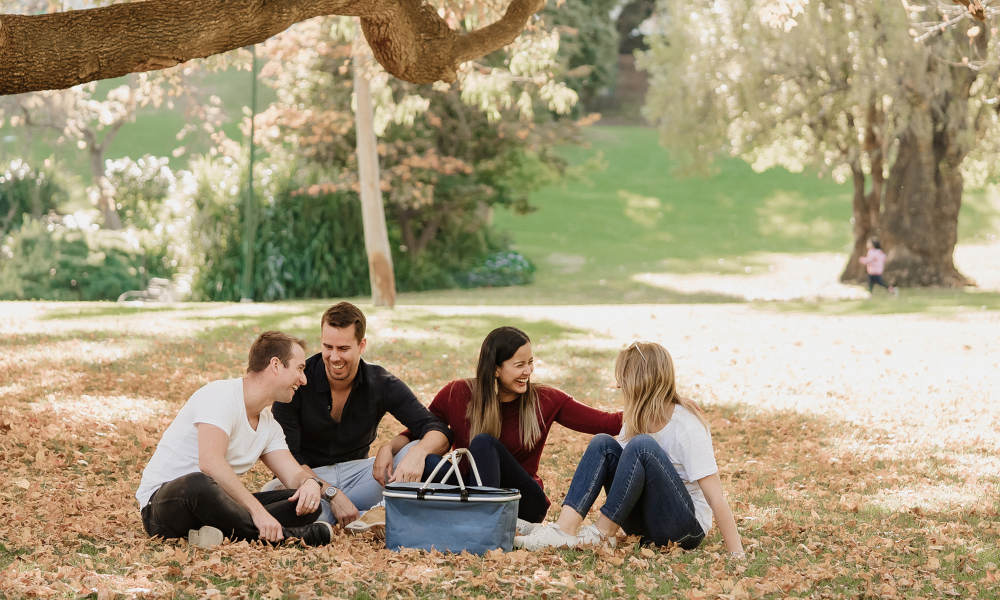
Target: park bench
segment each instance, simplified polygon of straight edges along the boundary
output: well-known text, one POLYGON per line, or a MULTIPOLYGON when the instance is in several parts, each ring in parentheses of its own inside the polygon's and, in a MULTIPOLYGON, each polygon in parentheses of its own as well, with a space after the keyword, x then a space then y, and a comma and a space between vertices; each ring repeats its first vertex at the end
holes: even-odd
POLYGON ((124 292, 117 298, 117 302, 137 301, 144 302, 173 302, 173 287, 169 279, 155 277, 150 279, 148 284, 145 290, 131 290, 124 292))

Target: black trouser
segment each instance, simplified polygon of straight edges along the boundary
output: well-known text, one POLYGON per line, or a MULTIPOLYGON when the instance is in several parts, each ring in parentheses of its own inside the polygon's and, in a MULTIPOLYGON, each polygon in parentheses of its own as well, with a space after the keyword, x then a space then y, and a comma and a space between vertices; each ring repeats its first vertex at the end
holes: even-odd
MULTIPOLYGON (((248 510, 230 496, 210 477, 200 472, 195 472, 170 481, 159 488, 141 512, 143 526, 148 535, 169 538, 185 537, 190 529, 196 529, 207 524, 216 527, 232 540, 259 540, 259 533, 248 510)), ((271 515, 284 527, 304 526, 314 522, 320 514, 320 509, 301 515, 296 514, 296 502, 287 501, 296 491, 283 489, 267 492, 259 492, 253 494, 271 515)))
POLYGON ((876 275, 868 274, 869 284, 868 286, 870 294, 873 290, 873 286, 877 284, 886 288, 889 289, 889 285, 884 281, 881 274, 876 275))
MULTIPOLYGON (((507 488, 514 488, 520 491, 521 497, 519 504, 518 517, 524 520, 537 523, 544 519, 550 503, 541 487, 499 440, 487 434, 479 434, 469 443, 469 450, 475 460, 484 486, 507 488)), ((440 456, 428 454, 425 461, 424 481, 430 473, 440 460, 440 456)), ((462 471, 467 483, 470 483, 471 472, 462 471)), ((439 476, 448 467, 442 466, 439 476)), ((453 477, 447 482, 457 484, 453 477)))

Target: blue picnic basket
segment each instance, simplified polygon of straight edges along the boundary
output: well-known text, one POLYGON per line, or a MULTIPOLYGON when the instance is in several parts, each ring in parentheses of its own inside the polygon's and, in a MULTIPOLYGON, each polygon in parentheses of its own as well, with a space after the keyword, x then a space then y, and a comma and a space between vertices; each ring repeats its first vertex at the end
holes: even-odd
POLYGON ((457 553, 465 551, 479 555, 498 548, 511 551, 515 532, 520 492, 516 489, 483 486, 475 461, 466 448, 451 451, 443 457, 425 482, 401 482, 387 485, 383 494, 386 508, 385 540, 387 549, 414 548, 457 553), (469 459, 477 485, 465 485, 458 465, 463 455, 469 459), (453 474, 459 484, 432 483, 444 464, 451 465, 440 481, 448 481, 453 474))

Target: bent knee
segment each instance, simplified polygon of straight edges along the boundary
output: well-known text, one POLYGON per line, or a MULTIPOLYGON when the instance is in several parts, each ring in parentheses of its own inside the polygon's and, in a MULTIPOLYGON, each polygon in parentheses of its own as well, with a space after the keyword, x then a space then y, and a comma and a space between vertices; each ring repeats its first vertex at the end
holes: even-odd
POLYGON ((470 441, 469 446, 470 451, 479 448, 484 449, 493 447, 500 442, 496 438, 489 434, 481 433, 477 435, 470 441))
POLYGON ((640 434, 630 439, 624 451, 635 453, 640 453, 645 451, 658 450, 662 450, 658 442, 649 434, 640 434))
POLYGON ((594 435, 588 445, 589 447, 597 449, 615 448, 619 448, 621 447, 618 441, 611 435, 604 433, 600 433, 595 435, 594 435))
POLYGON ((174 490, 181 490, 181 494, 185 496, 195 496, 207 493, 218 487, 217 483, 213 478, 202 472, 196 471, 179 477, 167 483, 163 487, 169 486, 174 490))

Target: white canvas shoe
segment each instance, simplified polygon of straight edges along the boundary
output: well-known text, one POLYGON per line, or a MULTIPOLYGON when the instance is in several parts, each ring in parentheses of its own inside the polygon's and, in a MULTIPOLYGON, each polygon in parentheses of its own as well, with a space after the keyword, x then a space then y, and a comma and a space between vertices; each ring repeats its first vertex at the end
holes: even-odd
POLYGON ((540 523, 535 523, 531 522, 518 518, 516 525, 516 535, 521 536, 525 536, 530 534, 537 528, 543 525, 540 523))
POLYGON ((602 534, 596 525, 588 525, 580 528, 578 532, 578 537, 580 540, 580 544, 589 545, 607 545, 611 547, 615 547, 617 539, 613 536, 606 536, 602 534))
POLYGON ((189 544, 203 548, 211 548, 220 545, 223 541, 224 537, 222 531, 215 527, 206 525, 198 529, 190 529, 188 536, 189 544))
POLYGON ((513 545, 517 548, 523 548, 529 550, 536 550, 549 547, 564 547, 571 548, 577 546, 581 543, 579 536, 568 534, 564 532, 554 523, 537 526, 530 534, 522 536, 515 536, 513 545))

